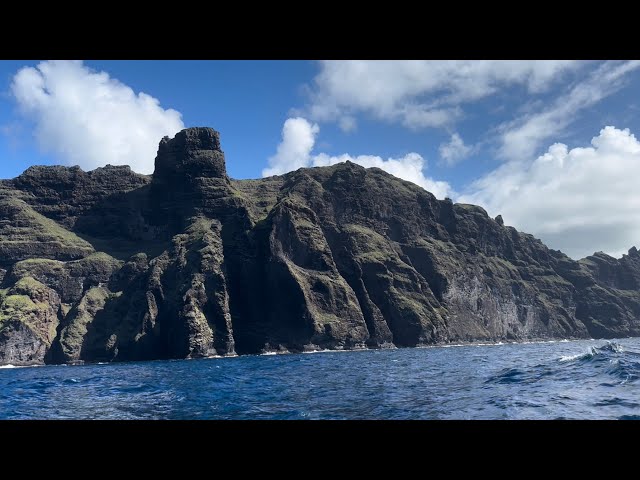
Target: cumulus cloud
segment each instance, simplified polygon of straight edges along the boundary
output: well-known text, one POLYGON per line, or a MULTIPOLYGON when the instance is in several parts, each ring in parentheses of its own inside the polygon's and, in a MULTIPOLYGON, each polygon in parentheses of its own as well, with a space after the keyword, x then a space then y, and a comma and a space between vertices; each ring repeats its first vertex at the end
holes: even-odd
POLYGON ((535 234, 553 248, 559 249, 577 259, 601 250, 618 257, 634 245, 640 247, 640 143, 629 130, 606 126, 591 142, 591 147, 569 149, 567 145, 557 143, 550 146, 546 152, 531 162, 508 162, 474 183, 469 192, 456 200, 464 202, 481 204, 492 215, 502 214, 505 222, 521 230, 535 234))
POLYGON ((461 104, 477 100, 493 94, 506 86, 521 85, 531 93, 541 93, 567 74, 581 68, 586 62, 553 60, 547 61, 465 61, 325 61, 320 64, 321 70, 309 88, 310 96, 308 115, 315 121, 338 121, 345 116, 351 116, 360 112, 369 114, 378 119, 399 122, 410 128, 439 127, 449 125, 462 115, 461 104))
POLYGON ((439 198, 452 195, 453 191, 447 182, 436 181, 424 175, 424 170, 427 165, 426 160, 420 155, 414 152, 399 158, 389 158, 385 160, 381 156, 367 155, 352 156, 348 154, 333 156, 324 153, 312 154, 319 128, 317 124, 313 124, 301 117, 287 119, 284 124, 282 134, 282 142, 278 145, 276 154, 269 159, 269 167, 261 171, 264 177, 288 172, 302 167, 319 166, 327 166, 348 161, 367 167, 378 167, 397 177, 413 182, 429 191, 439 198))
POLYGON ((504 159, 511 160, 531 158, 539 153, 538 148, 544 141, 557 135, 576 119, 579 112, 595 104, 619 90, 625 83, 625 75, 630 72, 640 67, 640 61, 630 61, 628 62, 606 62, 590 74, 587 79, 575 85, 565 94, 561 95, 550 105, 538 111, 504 124, 498 128, 500 134, 498 155, 504 159))
POLYGON ((472 147, 466 145, 461 137, 458 133, 454 133, 451 137, 450 141, 439 146, 439 155, 446 165, 450 166, 454 165, 468 156, 472 153, 472 147))
POLYGON ((34 67, 24 67, 15 74, 11 86, 11 92, 22 112, 34 122, 34 134, 41 148, 56 155, 61 162, 70 165, 78 165, 87 170, 108 164, 119 165, 127 164, 140 173, 152 173, 158 144, 161 138, 166 135, 171 137, 184 127, 180 113, 172 109, 163 109, 156 98, 142 92, 136 94, 130 87, 111 77, 105 72, 95 72, 80 61, 44 61, 34 67))
POLYGON ((320 127, 316 124, 312 124, 302 117, 288 118, 284 124, 282 131, 282 140, 278 146, 276 154, 268 159, 269 166, 262 171, 263 177, 282 174, 299 168, 308 166, 311 163, 310 156, 311 151, 315 143, 315 139, 320 127))

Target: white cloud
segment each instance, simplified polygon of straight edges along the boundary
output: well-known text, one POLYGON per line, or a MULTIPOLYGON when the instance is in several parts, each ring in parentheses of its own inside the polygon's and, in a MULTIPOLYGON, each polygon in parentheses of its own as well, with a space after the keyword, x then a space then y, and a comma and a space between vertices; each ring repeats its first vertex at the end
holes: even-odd
POLYGON ((544 141, 557 135, 577 118, 578 112, 591 106, 619 90, 624 84, 624 76, 629 72, 640 67, 640 61, 628 62, 606 62, 598 68, 585 80, 575 85, 565 94, 558 97, 550 106, 539 111, 507 123, 499 127, 500 139, 499 156, 508 160, 526 159, 532 157, 538 153, 538 148, 544 141))
POLYGON ((318 124, 313 124, 301 117, 287 119, 284 124, 282 134, 282 140, 277 149, 277 153, 269 159, 269 167, 262 170, 263 177, 285 173, 302 167, 319 166, 327 166, 348 161, 367 167, 378 167, 397 177, 413 182, 429 191, 439 198, 443 198, 452 195, 453 191, 447 182, 437 181, 425 176, 423 172, 426 167, 426 160, 417 153, 412 152, 400 158, 389 158, 385 160, 379 156, 367 155, 352 156, 348 154, 333 156, 323 153, 311 155, 319 129, 318 124))
POLYGON ((262 170, 263 177, 282 174, 303 167, 307 166, 311 163, 310 156, 311 151, 315 143, 315 137, 319 131, 318 125, 309 123, 307 120, 301 117, 287 119, 284 124, 282 131, 282 142, 278 145, 276 154, 268 159, 269 167, 262 170))
POLYGON ((399 122, 410 128, 439 127, 449 125, 462 115, 460 104, 477 100, 493 94, 505 86, 521 85, 531 93, 543 92, 568 73, 580 69, 586 62, 553 60, 549 61, 466 61, 325 61, 320 63, 321 69, 309 90, 310 98, 308 113, 312 119, 319 121, 338 121, 345 115, 351 116, 359 112, 367 113, 378 119, 399 122))
POLYGON ((128 86, 109 76, 106 72, 95 72, 79 61, 44 61, 35 68, 25 66, 14 75, 11 91, 21 110, 35 125, 35 137, 43 150, 54 153, 65 164, 78 165, 87 170, 108 164, 119 165, 127 164, 140 173, 152 173, 159 140, 166 135, 171 137, 184 127, 180 113, 171 109, 164 110, 155 98, 142 92, 137 94, 128 86))
POLYGON ((580 258, 601 250, 618 257, 633 245, 640 246, 640 147, 640 143, 630 131, 607 126, 591 142, 591 147, 569 149, 565 144, 555 143, 533 162, 509 162, 474 183, 468 193, 456 199, 462 202, 481 204, 492 215, 502 214, 505 222, 523 231, 533 233, 553 248, 559 249, 574 258, 580 258))
POLYGON ((449 142, 441 144, 439 147, 439 153, 441 158, 449 167, 454 165, 468 156, 472 153, 473 148, 466 145, 461 137, 458 133, 453 133, 449 142))

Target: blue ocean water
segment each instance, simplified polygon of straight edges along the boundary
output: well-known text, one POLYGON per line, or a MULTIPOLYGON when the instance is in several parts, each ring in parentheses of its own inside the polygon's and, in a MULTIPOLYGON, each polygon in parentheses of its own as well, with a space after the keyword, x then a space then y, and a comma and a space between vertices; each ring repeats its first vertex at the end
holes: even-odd
POLYGON ((640 338, 609 341, 587 341, 446 347, 241 357, 229 358, 0 369, 0 418, 5 419, 558 419, 640 419, 640 338))

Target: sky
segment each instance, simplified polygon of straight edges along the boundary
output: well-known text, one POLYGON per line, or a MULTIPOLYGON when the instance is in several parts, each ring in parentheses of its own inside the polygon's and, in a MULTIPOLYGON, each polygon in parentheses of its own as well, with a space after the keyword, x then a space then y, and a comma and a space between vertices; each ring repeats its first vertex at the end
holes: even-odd
POLYGON ((640 61, 478 61, 11 61, 0 61, 0 178, 13 178, 32 165, 78 165, 87 171, 108 164, 127 164, 140 173, 151 174, 159 140, 189 126, 209 126, 219 131, 230 177, 241 179, 277 175, 303 167, 330 165, 349 159, 366 167, 378 167, 421 186, 439 198, 482 205, 492 217, 501 214, 506 224, 534 235, 577 260, 600 250, 618 258, 632 246, 640 246, 640 140, 640 61))

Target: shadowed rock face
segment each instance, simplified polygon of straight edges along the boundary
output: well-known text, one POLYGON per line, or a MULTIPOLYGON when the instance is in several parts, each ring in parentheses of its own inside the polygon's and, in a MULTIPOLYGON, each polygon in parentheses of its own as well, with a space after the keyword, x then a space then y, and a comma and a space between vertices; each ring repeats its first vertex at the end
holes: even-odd
POLYGON ((16 179, 0 181, 0 363, 22 364, 136 360, 320 349, 377 348, 474 341, 510 341, 640 335, 640 255, 634 247, 619 260, 599 252, 578 262, 505 224, 500 216, 492 220, 481 207, 437 200, 431 193, 376 168, 366 169, 349 162, 329 167, 305 169, 260 180, 231 180, 227 175, 219 134, 210 128, 190 128, 160 142, 153 176, 136 175, 127 167, 106 167, 86 173, 76 167, 32 167, 16 179))
POLYGON ((200 214, 209 215, 232 194, 230 181, 227 176, 224 155, 220 148, 219 133, 209 128, 196 128, 180 131, 172 140, 165 136, 160 143, 155 163, 155 169, 150 188, 151 209, 149 219, 153 224, 168 226, 171 232, 175 233, 186 227, 185 219, 200 214))
POLYGON ((59 323, 58 312, 60 308, 60 300, 56 292, 30 277, 23 277, 10 287, 6 289, 0 290, 0 364, 26 365, 41 364, 45 361, 50 347, 56 336, 56 330, 59 323))

